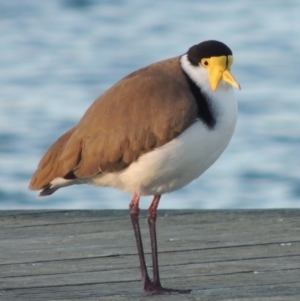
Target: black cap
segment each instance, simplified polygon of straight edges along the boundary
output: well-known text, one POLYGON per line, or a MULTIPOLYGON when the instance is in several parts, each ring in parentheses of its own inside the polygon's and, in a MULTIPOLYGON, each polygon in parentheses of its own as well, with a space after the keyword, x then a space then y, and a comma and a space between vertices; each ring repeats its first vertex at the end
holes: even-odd
POLYGON ((232 55, 232 51, 231 50, 228 46, 221 42, 214 40, 207 40, 209 41, 205 41, 193 46, 187 51, 188 59, 192 65, 198 66, 201 59, 206 58, 222 56, 227 56, 232 55))

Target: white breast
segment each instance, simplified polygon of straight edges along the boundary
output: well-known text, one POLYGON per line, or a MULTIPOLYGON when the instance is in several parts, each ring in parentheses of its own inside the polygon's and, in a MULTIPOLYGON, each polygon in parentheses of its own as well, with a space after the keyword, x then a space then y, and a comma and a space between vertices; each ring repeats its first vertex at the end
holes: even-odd
POLYGON ((88 183, 99 186, 111 186, 132 194, 139 191, 143 195, 155 195, 170 192, 185 186, 198 177, 214 163, 222 153, 228 144, 233 134, 237 119, 237 104, 235 100, 234 94, 230 86, 224 82, 221 82, 216 91, 211 94, 213 108, 217 113, 217 121, 216 126, 212 129, 207 128, 200 120, 195 120, 195 123, 174 140, 155 150, 142 156, 127 168, 120 172, 99 175, 88 180, 88 183))

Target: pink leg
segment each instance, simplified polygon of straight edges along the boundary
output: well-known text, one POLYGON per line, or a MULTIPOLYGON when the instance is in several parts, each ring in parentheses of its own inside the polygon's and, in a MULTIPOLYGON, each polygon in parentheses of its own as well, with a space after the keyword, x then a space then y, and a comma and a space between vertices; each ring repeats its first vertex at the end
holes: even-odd
POLYGON ((160 195, 156 195, 153 200, 149 208, 148 209, 148 223, 150 232, 151 246, 152 252, 153 272, 153 284, 160 286, 161 286, 159 276, 158 260, 157 247, 156 227, 157 211, 157 207, 158 207, 161 196, 160 195))
POLYGON ((130 210, 130 214, 135 236, 136 240, 140 263, 141 268, 142 280, 144 289, 146 293, 151 294, 186 294, 191 292, 191 290, 182 290, 162 288, 161 283, 160 284, 158 265, 157 245, 156 232, 156 227, 155 225, 157 217, 157 209, 161 195, 156 195, 153 200, 148 210, 148 221, 150 233, 152 254, 153 268, 153 281, 151 281, 148 275, 143 248, 138 216, 140 211, 139 206, 140 195, 137 193, 135 193, 131 202, 129 206, 130 210))
POLYGON ((137 193, 135 193, 131 202, 129 206, 131 219, 137 245, 138 252, 140 263, 142 277, 142 281, 144 286, 145 291, 145 287, 149 285, 151 281, 148 275, 144 254, 142 241, 139 224, 139 217, 138 219, 140 208, 139 210, 139 205, 140 195, 137 193))
POLYGON ((157 210, 161 196, 160 195, 156 195, 153 200, 148 210, 148 223, 150 232, 151 244, 152 253, 153 271, 153 281, 147 286, 146 291, 153 294, 186 294, 191 292, 191 290, 185 290, 171 289, 163 288, 160 282, 159 274, 158 261, 157 243, 156 228, 157 210))

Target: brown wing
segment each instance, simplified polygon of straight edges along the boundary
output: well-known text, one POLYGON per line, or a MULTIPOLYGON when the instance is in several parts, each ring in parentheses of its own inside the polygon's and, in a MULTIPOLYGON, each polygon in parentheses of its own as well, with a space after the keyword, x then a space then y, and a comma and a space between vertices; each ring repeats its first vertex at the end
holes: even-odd
POLYGON ((114 172, 122 170, 136 160, 143 154, 163 145, 176 137, 192 124, 197 117, 197 106, 191 93, 187 82, 180 67, 179 58, 177 57, 148 66, 129 75, 117 83, 97 99, 90 107, 77 125, 66 133, 53 144, 42 159, 37 170, 33 176, 29 188, 33 189, 40 189, 48 185, 54 178, 59 177, 87 178, 103 172, 114 172))

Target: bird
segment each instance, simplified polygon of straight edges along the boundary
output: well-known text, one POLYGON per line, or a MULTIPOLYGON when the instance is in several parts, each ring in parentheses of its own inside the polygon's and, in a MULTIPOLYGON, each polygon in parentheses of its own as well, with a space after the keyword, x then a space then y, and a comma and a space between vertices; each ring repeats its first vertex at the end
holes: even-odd
POLYGON ((154 63, 131 73, 116 83, 93 102, 78 123, 61 136, 48 150, 40 161, 37 168, 30 181, 29 190, 40 190, 39 196, 47 196, 64 187, 76 184, 89 184, 102 187, 107 186, 119 189, 132 195, 129 208, 140 264, 143 289, 148 294, 190 294, 190 289, 164 288, 161 283, 159 273, 156 229, 157 209, 162 195, 182 188, 203 174, 221 155, 231 140, 237 123, 238 107, 233 88, 240 89, 240 85, 231 73, 233 58, 232 50, 224 43, 216 40, 208 40, 192 46, 184 54, 154 63), (153 269, 153 276, 151 280, 147 270, 139 222, 139 201, 142 196, 154 196, 148 211, 148 222, 150 234, 153 269))

